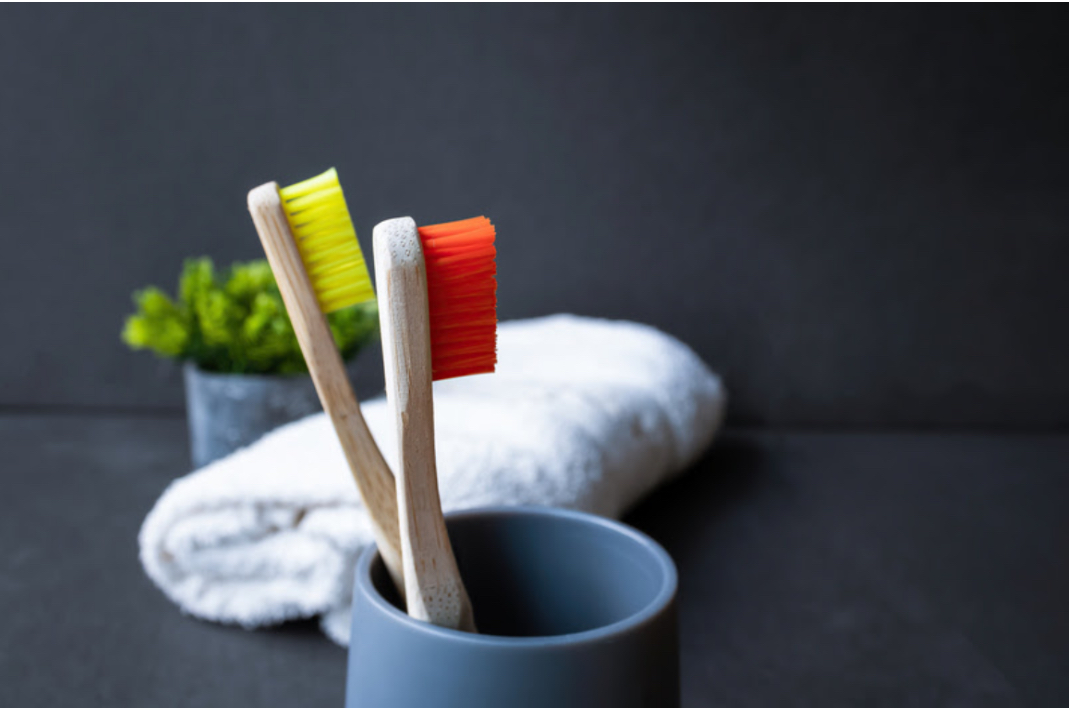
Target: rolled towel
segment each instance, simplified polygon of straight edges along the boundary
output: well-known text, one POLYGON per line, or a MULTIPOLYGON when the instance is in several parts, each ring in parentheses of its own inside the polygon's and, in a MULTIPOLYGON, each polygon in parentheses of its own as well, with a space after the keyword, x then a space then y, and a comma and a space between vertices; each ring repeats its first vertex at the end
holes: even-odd
MULTIPOLYGON (((560 315, 500 324, 498 373, 441 381, 434 384, 437 458, 443 507, 448 510, 503 504, 560 506, 617 518, 659 484, 693 463, 709 445, 722 420, 726 396, 720 380, 687 346, 651 327, 633 323, 560 315)), ((202 619, 256 627, 320 615, 322 629, 338 643, 348 644, 352 576, 357 555, 372 541, 371 528, 330 423, 322 412, 275 430, 253 444, 171 483, 145 519, 139 538, 141 562, 150 578, 184 611, 202 619)), ((384 400, 376 399, 362 405, 364 416, 387 461, 393 466, 396 454, 394 432, 384 400)))

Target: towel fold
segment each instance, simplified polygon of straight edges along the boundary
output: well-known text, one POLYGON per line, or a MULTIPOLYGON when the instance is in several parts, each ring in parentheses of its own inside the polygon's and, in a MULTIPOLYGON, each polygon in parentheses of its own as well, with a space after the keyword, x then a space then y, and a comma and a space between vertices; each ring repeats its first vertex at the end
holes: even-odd
MULTIPOLYGON (((498 373, 434 383, 437 458, 443 508, 450 510, 488 505, 523 504, 569 507, 616 518, 657 485, 694 462, 711 441, 722 420, 726 396, 720 380, 686 345, 650 327, 633 323, 560 315, 500 324, 498 373)), ((171 483, 144 521, 139 538, 141 562, 150 578, 184 611, 199 618, 254 627, 319 615, 324 631, 338 643, 348 644, 352 575, 357 555, 373 540, 369 523, 329 421, 322 412, 278 429, 251 445, 171 483)), ((396 460, 395 436, 383 399, 361 405, 367 424, 392 468, 396 460)))

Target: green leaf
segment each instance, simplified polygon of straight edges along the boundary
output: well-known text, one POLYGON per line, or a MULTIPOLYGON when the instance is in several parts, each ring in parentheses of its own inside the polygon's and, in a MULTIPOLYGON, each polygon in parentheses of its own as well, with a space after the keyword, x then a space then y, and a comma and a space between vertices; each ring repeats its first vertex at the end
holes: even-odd
MULTIPOLYGON (((138 311, 127 318, 121 337, 132 349, 149 349, 161 356, 192 361, 203 369, 227 373, 271 374, 294 374, 306 371, 306 366, 269 265, 265 260, 237 263, 220 276, 209 257, 187 259, 180 274, 177 303, 156 287, 144 288, 133 295, 138 311)), ((373 302, 331 313, 327 318, 333 336, 344 359, 350 359, 378 335, 377 305, 373 302)))
POLYGON ((150 349, 162 356, 181 358, 185 352, 189 341, 189 318, 168 296, 157 288, 151 287, 135 292, 133 299, 139 312, 127 318, 121 337, 132 349, 150 349))

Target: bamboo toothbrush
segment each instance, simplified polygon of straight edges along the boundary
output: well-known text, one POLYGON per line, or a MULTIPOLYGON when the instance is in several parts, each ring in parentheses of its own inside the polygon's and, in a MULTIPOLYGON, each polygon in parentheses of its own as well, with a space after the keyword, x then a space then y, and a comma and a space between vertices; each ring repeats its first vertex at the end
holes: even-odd
POLYGON ((387 398, 398 432, 397 500, 407 605, 409 615, 442 626, 476 632, 471 604, 463 584, 447 534, 438 491, 435 457, 432 380, 493 371, 496 363, 496 299, 494 227, 483 217, 418 229, 412 218, 404 217, 379 223, 372 232, 387 398))
POLYGON ((272 269, 320 399, 333 424, 353 476, 370 517, 372 528, 381 555, 398 592, 405 595, 399 538, 395 480, 366 425, 324 314, 375 298, 370 279, 336 173, 333 168, 323 174, 282 189, 273 181, 249 191, 248 207, 272 269))

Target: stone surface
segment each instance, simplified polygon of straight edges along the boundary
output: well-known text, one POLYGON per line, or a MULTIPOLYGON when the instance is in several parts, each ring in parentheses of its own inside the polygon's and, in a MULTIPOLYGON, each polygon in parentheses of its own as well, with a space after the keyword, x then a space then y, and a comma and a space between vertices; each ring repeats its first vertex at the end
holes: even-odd
MULTIPOLYGON (((734 432, 727 434, 696 467, 643 503, 625 519, 663 542, 679 566, 683 707, 744 706, 1061 705, 1065 700, 1067 598, 1067 437, 1028 436, 734 432)), ((137 561, 136 533, 143 517, 169 480, 189 469, 186 425, 181 418, 0 417, 0 570, 0 706, 341 706, 345 681, 345 654, 307 622, 256 633, 184 618, 146 579, 137 561)))

